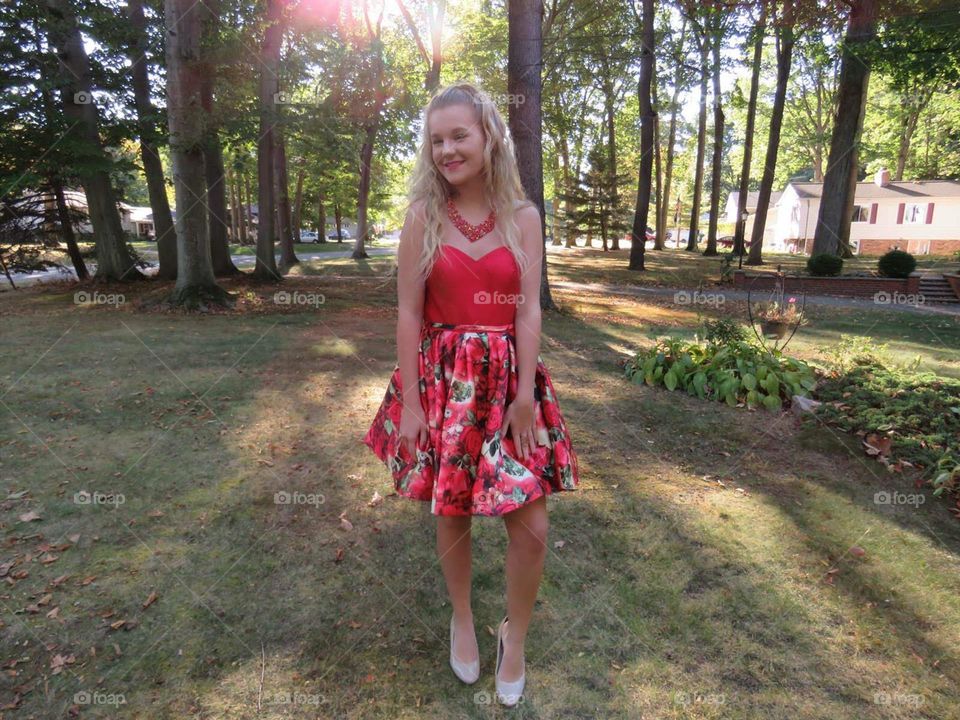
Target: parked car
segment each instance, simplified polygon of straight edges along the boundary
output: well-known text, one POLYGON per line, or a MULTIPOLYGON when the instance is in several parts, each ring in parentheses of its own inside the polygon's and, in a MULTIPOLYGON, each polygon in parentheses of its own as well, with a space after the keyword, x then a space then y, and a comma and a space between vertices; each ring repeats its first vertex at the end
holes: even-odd
POLYGON ((300 239, 302 243, 315 243, 319 241, 319 236, 316 231, 308 230, 301 230, 300 235, 300 239))
POLYGON ((726 235, 718 238, 717 242, 719 246, 724 247, 728 247, 732 248, 734 244, 735 238, 733 235, 726 235))
MULTIPOLYGON (((341 237, 344 239, 351 239, 352 237, 349 231, 344 228, 341 233, 341 237)), ((336 229, 328 234, 328 239, 338 239, 336 229)))

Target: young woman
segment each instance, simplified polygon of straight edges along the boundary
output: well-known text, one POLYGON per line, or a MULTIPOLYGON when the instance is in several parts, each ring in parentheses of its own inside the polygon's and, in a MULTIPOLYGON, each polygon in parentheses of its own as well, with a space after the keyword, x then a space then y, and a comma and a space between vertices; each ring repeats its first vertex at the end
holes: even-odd
POLYGON ((515 706, 524 690, 524 644, 543 570, 548 529, 546 495, 578 488, 578 463, 548 371, 539 355, 541 320, 539 293, 543 245, 540 213, 524 194, 506 125, 487 95, 466 82, 439 89, 424 110, 422 143, 411 180, 409 203, 398 250, 398 361, 379 410, 363 441, 390 468, 398 495, 428 502, 437 518, 437 551, 452 604, 450 665, 461 680, 471 684, 479 678, 479 656, 471 606, 471 517, 503 516, 509 538, 506 561, 507 615, 499 625, 495 683, 498 701, 515 706))

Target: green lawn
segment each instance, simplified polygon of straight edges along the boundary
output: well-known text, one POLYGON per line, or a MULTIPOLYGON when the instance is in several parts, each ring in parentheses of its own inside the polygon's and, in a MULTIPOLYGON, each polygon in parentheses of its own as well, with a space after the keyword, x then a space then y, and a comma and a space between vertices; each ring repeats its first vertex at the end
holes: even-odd
MULTIPOLYGON (((434 549, 434 522, 426 505, 393 496, 388 471, 361 443, 395 362, 395 292, 388 257, 304 263, 282 288, 323 297, 322 303, 278 306, 272 299, 279 286, 230 281, 239 298, 237 311, 197 317, 136 308, 170 288, 153 283, 124 286, 121 306, 74 306, 72 288, 32 288, 0 295, 5 341, 0 348, 0 472, 5 480, 0 516, 4 531, 3 662, 0 706, 20 700, 10 717, 65 717, 78 692, 101 693, 78 714, 85 718, 488 718, 831 718, 841 720, 955 717, 960 673, 960 525, 929 492, 921 506, 874 504, 877 491, 916 492, 910 482, 862 454, 858 440, 825 427, 800 429, 792 415, 745 411, 623 381, 618 361, 663 334, 694 334, 697 311, 664 298, 636 299, 554 290, 563 312, 545 314, 541 346, 581 461, 581 490, 550 499, 551 533, 546 571, 527 645, 527 696, 511 714, 490 708, 495 625, 503 615, 505 531, 498 520, 479 518, 474 525, 474 600, 483 676, 473 688, 460 684, 447 667, 449 606, 434 549), (122 505, 76 502, 81 491, 123 495, 122 505), (300 493, 301 505, 278 502, 276 493, 300 493), (122 695, 125 707, 106 704, 122 695)), ((789 349, 812 360, 843 333, 867 335, 939 373, 959 377, 960 324, 956 319, 824 308, 795 337, 789 349)), ((551 259, 552 276, 592 281, 610 258, 551 259)), ((669 274, 692 272, 682 258, 637 280, 668 284, 669 274)), ((742 305, 726 303, 721 314, 742 312, 742 305)))

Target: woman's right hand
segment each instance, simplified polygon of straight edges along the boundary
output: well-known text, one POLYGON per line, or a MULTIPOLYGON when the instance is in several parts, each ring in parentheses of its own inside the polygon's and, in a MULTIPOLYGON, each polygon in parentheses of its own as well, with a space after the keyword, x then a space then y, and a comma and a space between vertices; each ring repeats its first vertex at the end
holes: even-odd
POLYGON ((429 441, 429 430, 422 407, 418 400, 404 401, 401 413, 401 419, 399 431, 399 444, 406 448, 410 457, 414 457, 418 440, 421 447, 426 448, 429 441))

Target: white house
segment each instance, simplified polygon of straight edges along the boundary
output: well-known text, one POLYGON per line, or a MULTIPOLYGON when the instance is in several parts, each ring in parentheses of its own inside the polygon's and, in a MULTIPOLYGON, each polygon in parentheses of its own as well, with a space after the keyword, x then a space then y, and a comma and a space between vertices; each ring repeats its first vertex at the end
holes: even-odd
MULTIPOLYGON (((122 229, 140 238, 154 238, 154 227, 152 215, 152 209, 148 206, 133 206, 122 202, 118 202, 122 229)), ((64 198, 68 207, 86 214, 88 210, 86 196, 83 190, 64 190, 64 198)), ((93 233, 93 228, 88 219, 86 218, 78 223, 77 230, 84 233, 93 233)), ((52 206, 53 202, 52 195, 48 201, 52 206)))
MULTIPOLYGON (((777 203, 783 193, 779 191, 772 191, 764 227, 764 235, 763 244, 765 248, 773 242, 777 216, 777 203)), ((748 215, 745 228, 745 236, 748 243, 752 237, 759 191, 751 191, 747 193, 746 211, 748 215)), ((729 193, 725 209, 725 219, 731 223, 736 224, 739 198, 739 191, 734 190, 729 193)))
MULTIPOLYGON (((901 249, 916 255, 930 254, 948 255, 960 249, 960 181, 934 180, 908 182, 890 181, 888 170, 878 171, 873 182, 857 182, 849 240, 855 254, 881 255, 892 249, 901 249)), ((801 252, 809 255, 812 249, 823 188, 823 183, 790 181, 778 200, 775 228, 768 247, 774 251, 801 252)))

